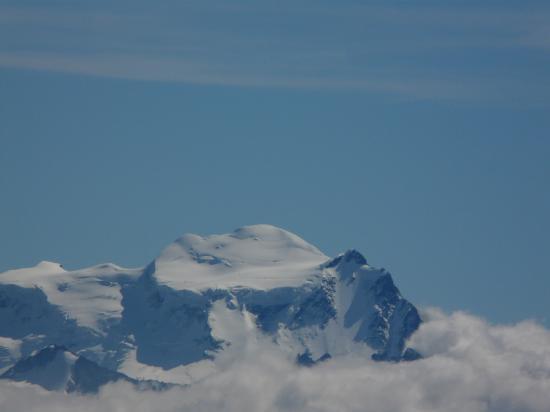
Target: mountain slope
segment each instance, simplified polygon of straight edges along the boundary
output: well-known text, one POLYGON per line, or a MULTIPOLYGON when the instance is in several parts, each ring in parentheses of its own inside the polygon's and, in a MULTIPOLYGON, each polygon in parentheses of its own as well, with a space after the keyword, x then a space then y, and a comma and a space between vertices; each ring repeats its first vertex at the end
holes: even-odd
POLYGON ((83 357, 72 353, 62 346, 50 345, 29 357, 22 359, 2 374, 0 378, 35 384, 49 390, 64 391, 68 393, 75 392, 83 394, 97 393, 101 386, 112 382, 123 381, 130 383, 141 389, 163 389, 167 387, 165 383, 150 381, 139 381, 130 378, 124 374, 106 369, 83 357))
MULTIPOLYGON (((191 382, 212 371, 221 354, 232 354, 240 337, 236 330, 254 331, 276 343, 278 347, 296 359, 309 359, 313 362, 357 350, 369 350, 375 360, 415 359, 418 355, 414 350, 406 348, 406 341, 418 327, 420 320, 416 308, 402 297, 387 270, 372 268, 360 253, 352 250, 331 259, 296 235, 268 224, 243 227, 230 234, 209 236, 185 235, 169 246, 146 268, 126 269, 110 264, 74 271, 66 271, 58 264, 43 262, 33 268, 10 271, 0 274, 0 335, 18 348, 17 356, 26 357, 33 351, 52 344, 62 345, 108 369, 117 370, 134 378, 153 379, 181 383, 191 382)), ((15 357, 5 355, 3 367, 8 367, 15 357)))

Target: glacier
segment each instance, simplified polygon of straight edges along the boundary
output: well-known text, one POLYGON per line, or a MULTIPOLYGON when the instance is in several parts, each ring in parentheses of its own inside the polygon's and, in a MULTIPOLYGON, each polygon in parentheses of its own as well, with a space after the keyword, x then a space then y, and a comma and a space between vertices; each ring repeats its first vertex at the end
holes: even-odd
MULTIPOLYGON (((421 322, 417 309, 401 295, 388 271, 370 266, 364 256, 354 249, 331 258, 295 234, 270 225, 251 225, 228 234, 205 236, 186 234, 168 246, 146 267, 128 269, 109 263, 78 270, 66 270, 61 264, 44 261, 31 268, 11 270, 0 274, 0 374, 9 379, 18 370, 17 379, 32 382, 41 363, 28 361, 52 352, 62 354, 66 362, 89 362, 89 369, 135 381, 163 382, 173 384, 189 384, 213 373, 218 362, 239 362, 239 347, 248 339, 268 341, 299 364, 309 366, 355 351, 380 361, 412 361, 422 356, 407 343, 421 322), (35 366, 21 371, 21 363, 35 366)), ((66 382, 51 389, 70 390, 66 382)))

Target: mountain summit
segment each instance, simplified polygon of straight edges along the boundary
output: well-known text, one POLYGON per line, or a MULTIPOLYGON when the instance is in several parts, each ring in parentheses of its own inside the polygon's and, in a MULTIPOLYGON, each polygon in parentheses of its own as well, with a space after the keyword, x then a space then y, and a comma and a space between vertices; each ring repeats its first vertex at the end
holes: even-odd
POLYGON ((405 344, 421 322, 416 308, 401 296, 388 271, 371 267, 358 251, 350 250, 334 258, 327 257, 318 249, 292 233, 270 225, 256 225, 240 228, 229 234, 204 236, 186 234, 167 247, 146 268, 126 269, 110 263, 68 272, 59 264, 44 261, 32 268, 13 270, 0 274, 0 356, 0 368, 9 368, 18 360, 51 345, 64 346, 71 355, 87 359, 102 368, 124 374, 133 379, 147 379, 183 384, 192 382, 212 372, 221 356, 238 363, 240 342, 253 335, 273 344, 300 364, 311 365, 346 353, 360 351, 377 360, 395 361, 416 359, 419 355, 405 344))
POLYGON ((154 276, 159 283, 168 285, 176 289, 187 290, 224 289, 238 287, 245 287, 264 290, 280 287, 301 285, 311 274, 311 270, 328 259, 322 252, 296 235, 282 229, 265 224, 242 227, 229 234, 215 235, 204 237, 192 234, 186 234, 167 247, 153 263, 154 276))

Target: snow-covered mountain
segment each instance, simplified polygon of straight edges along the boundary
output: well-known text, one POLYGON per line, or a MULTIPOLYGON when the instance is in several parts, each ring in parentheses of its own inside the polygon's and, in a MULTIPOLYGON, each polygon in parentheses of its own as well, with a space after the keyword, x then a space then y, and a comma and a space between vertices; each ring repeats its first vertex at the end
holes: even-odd
POLYGON ((68 393, 75 392, 83 394, 96 393, 103 385, 114 382, 123 381, 133 384, 136 388, 142 390, 146 389, 157 390, 167 389, 170 385, 156 381, 140 381, 131 378, 121 373, 104 368, 85 358, 72 353, 62 346, 50 345, 27 358, 19 360, 16 364, 0 375, 0 379, 9 379, 15 381, 22 381, 38 385, 49 390, 61 390, 68 393))
POLYGON ((188 234, 175 241, 145 268, 125 269, 110 263, 68 272, 58 263, 42 262, 32 268, 13 270, 0 274, 0 366, 4 371, 18 361, 50 345, 64 346, 63 356, 89 360, 99 368, 124 374, 133 379, 146 379, 185 384, 208 375, 220 360, 238 362, 239 348, 247 338, 268 342, 300 363, 307 365, 353 351, 363 351, 377 360, 413 360, 420 355, 411 348, 407 348, 407 340, 422 322, 415 307, 401 296, 388 271, 371 267, 359 252, 351 250, 332 259, 299 237, 282 229, 267 225, 255 225, 241 228, 229 234, 204 237, 188 234))

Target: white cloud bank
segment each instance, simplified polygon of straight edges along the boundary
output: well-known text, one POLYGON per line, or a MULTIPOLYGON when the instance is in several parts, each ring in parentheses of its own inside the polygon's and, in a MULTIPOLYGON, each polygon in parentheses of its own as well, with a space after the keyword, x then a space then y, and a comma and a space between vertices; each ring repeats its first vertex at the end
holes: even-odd
POLYGON ((107 387, 96 397, 87 397, 44 392, 35 388, 5 382, 0 384, 0 410, 12 412, 115 411, 119 412, 164 411, 279 411, 450 412, 548 412, 550 408, 550 331, 528 320, 512 326, 493 326, 478 318, 461 312, 448 315, 432 309, 425 313, 426 321, 410 342, 426 356, 424 360, 398 364, 378 363, 354 356, 331 360, 314 368, 298 368, 275 351, 251 346, 242 362, 226 368, 214 376, 185 389, 173 389, 163 393, 136 392, 128 386, 118 384, 107 387))

